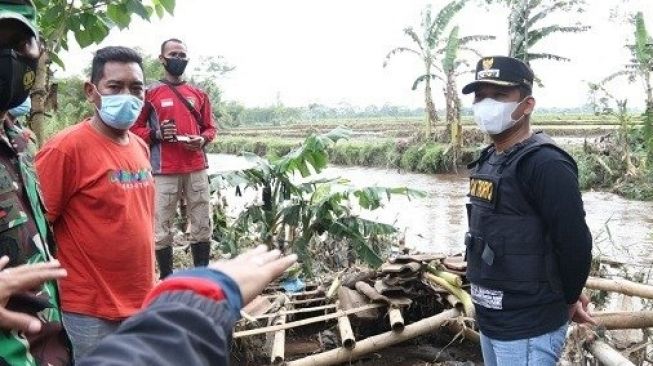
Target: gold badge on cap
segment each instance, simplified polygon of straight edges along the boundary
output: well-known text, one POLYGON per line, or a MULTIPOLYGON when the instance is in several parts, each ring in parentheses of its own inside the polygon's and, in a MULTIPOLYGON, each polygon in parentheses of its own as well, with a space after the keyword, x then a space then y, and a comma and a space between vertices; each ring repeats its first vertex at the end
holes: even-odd
POLYGON ((29 89, 33 86, 35 79, 35 75, 34 71, 31 71, 31 70, 23 75, 23 85, 25 89, 29 89))
POLYGON ((484 70, 488 70, 493 66, 493 62, 494 62, 493 58, 487 58, 482 60, 482 65, 484 69, 484 70))

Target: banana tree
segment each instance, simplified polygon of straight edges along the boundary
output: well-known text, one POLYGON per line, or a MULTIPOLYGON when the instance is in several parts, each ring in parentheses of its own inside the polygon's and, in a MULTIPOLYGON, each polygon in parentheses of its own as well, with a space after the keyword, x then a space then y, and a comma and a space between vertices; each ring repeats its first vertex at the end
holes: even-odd
POLYGON ((489 4, 495 3, 506 6, 509 10, 508 29, 510 43, 509 48, 509 55, 522 60, 527 63, 534 60, 544 59, 558 61, 569 61, 568 58, 551 53, 539 52, 532 50, 538 43, 556 33, 577 33, 587 31, 590 27, 577 23, 573 25, 560 25, 556 24, 542 25, 541 23, 552 14, 559 12, 575 12, 579 13, 584 12, 585 0, 483 0, 489 4))
POLYGON ((646 108, 643 116, 644 122, 644 134, 645 142, 648 152, 648 162, 653 161, 653 59, 653 38, 648 32, 645 25, 645 20, 642 12, 638 12, 632 19, 635 30, 634 34, 635 44, 627 46, 632 54, 631 62, 626 65, 624 69, 613 74, 604 79, 600 84, 604 85, 617 78, 621 77, 625 77, 631 82, 640 81, 645 95, 645 104, 646 108))
POLYGON ((473 70, 473 63, 469 63, 466 58, 461 57, 461 54, 467 53, 481 59, 482 55, 478 50, 469 46, 469 43, 496 39, 491 35, 475 35, 459 37, 459 27, 456 26, 451 29, 447 38, 443 39, 444 46, 436 52, 441 56, 443 78, 446 82, 444 92, 446 103, 446 120, 447 124, 446 135, 449 138, 455 154, 459 150, 462 144, 462 131, 460 111, 460 100, 456 81, 458 77, 473 70))
POLYGON ((465 5, 468 0, 457 0, 451 2, 446 5, 433 18, 430 6, 425 8, 422 13, 421 30, 421 36, 411 27, 405 28, 404 33, 410 38, 415 47, 399 47, 392 49, 386 56, 383 65, 386 68, 390 60, 394 55, 402 53, 410 53, 420 58, 424 66, 424 74, 416 78, 412 86, 412 90, 416 90, 422 82, 424 85, 424 94, 427 113, 426 124, 427 135, 429 139, 433 132, 433 126, 440 121, 433 101, 431 81, 436 79, 445 82, 440 75, 444 72, 439 65, 438 52, 438 47, 442 42, 446 29, 455 16, 465 5))
POLYGON ((292 250, 298 254, 307 275, 311 275, 315 255, 327 259, 336 253, 326 254, 326 242, 336 243, 335 251, 352 251, 361 260, 371 266, 379 266, 382 262, 382 248, 377 244, 381 238, 397 232, 393 226, 362 218, 356 214, 357 210, 375 210, 382 206, 384 199, 390 199, 392 195, 403 195, 411 198, 424 196, 422 192, 406 188, 365 187, 361 188, 351 186, 348 181, 337 178, 315 178, 328 164, 328 149, 341 139, 348 138, 351 132, 340 128, 326 134, 309 136, 301 146, 278 160, 272 161, 248 153, 244 155, 252 166, 239 172, 211 177, 214 189, 237 186, 240 190, 252 188, 261 193, 261 199, 247 206, 226 230, 230 234, 220 235, 223 246, 230 250, 238 250, 238 243, 242 237, 253 233, 259 240, 269 246, 292 250))

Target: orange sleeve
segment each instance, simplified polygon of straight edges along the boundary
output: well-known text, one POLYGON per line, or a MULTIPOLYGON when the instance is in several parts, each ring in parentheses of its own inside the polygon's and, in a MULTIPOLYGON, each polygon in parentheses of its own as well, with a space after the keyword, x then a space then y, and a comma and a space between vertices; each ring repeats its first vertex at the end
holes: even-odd
POLYGON ((47 220, 53 224, 60 217, 74 192, 77 184, 76 179, 76 175, 77 167, 73 160, 67 154, 55 147, 47 145, 36 154, 36 169, 39 180, 45 208, 47 220))

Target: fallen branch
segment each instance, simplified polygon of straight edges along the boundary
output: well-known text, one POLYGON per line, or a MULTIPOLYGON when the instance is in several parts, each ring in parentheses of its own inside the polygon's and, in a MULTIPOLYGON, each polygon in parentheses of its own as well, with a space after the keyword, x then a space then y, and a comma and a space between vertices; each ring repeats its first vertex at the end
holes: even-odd
POLYGON ((461 315, 459 311, 455 309, 448 309, 432 317, 427 318, 406 326, 403 332, 399 333, 392 331, 373 336, 358 342, 355 348, 351 350, 344 348, 339 348, 286 363, 287 366, 324 366, 335 365, 348 362, 365 355, 425 334, 437 331, 446 321, 461 315))
POLYGON ((594 277, 589 277, 586 283, 585 288, 591 289, 616 292, 631 296, 635 296, 648 299, 653 299, 653 286, 646 285, 622 279, 606 279, 594 277))

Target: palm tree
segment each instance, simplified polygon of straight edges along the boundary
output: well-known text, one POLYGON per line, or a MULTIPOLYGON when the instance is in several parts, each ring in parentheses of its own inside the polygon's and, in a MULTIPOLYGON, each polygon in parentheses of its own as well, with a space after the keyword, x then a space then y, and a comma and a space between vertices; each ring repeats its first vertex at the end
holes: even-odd
POLYGON ((395 55, 401 53, 410 53, 415 55, 421 59, 424 65, 424 73, 413 82, 412 90, 416 90, 423 81, 425 85, 424 91, 427 114, 426 125, 428 138, 432 136, 433 124, 437 123, 439 120, 433 100, 431 82, 434 79, 442 79, 435 71, 442 73, 443 71, 438 64, 438 45, 442 43, 442 38, 446 28, 453 18, 464 6, 467 0, 456 0, 449 3, 439 11, 435 18, 432 17, 431 8, 427 7, 422 13, 421 30, 421 38, 412 27, 405 28, 404 32, 412 41, 415 47, 398 47, 390 51, 386 57, 383 66, 386 67, 390 59, 395 55))
POLYGON ((542 21, 550 15, 559 11, 569 12, 574 11, 583 12, 584 0, 485 0, 487 4, 496 3, 506 5, 510 12, 508 24, 510 44, 509 55, 528 63, 533 60, 545 59, 559 61, 570 61, 565 57, 550 53, 532 52, 533 47, 542 40, 556 33, 575 33, 587 31, 590 27, 579 23, 569 26, 555 25, 541 25, 542 21))

